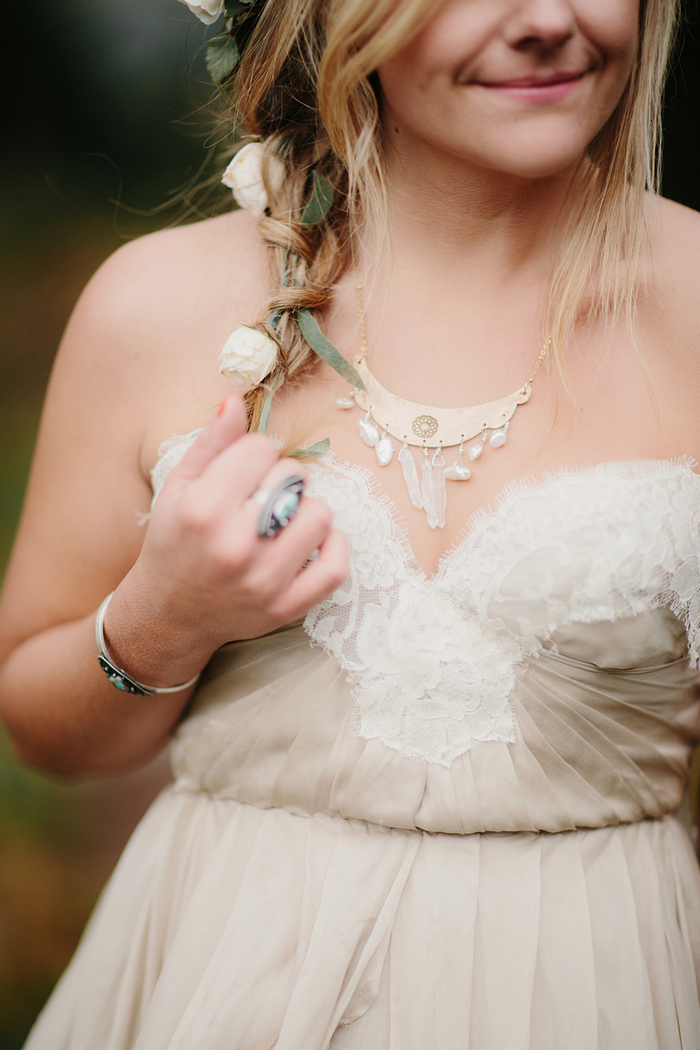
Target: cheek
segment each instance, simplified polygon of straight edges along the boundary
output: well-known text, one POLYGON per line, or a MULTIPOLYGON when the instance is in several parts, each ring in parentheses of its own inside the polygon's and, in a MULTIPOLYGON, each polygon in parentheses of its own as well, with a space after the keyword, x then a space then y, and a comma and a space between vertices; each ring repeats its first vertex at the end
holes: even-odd
POLYGON ((379 79, 387 93, 414 91, 424 93, 431 87, 437 87, 451 84, 461 65, 468 65, 486 44, 493 30, 493 0, 442 0, 435 15, 408 44, 378 69, 379 79))
POLYGON ((637 49, 639 36, 639 14, 640 8, 638 0, 582 0, 577 6, 579 26, 584 34, 605 57, 608 64, 619 68, 621 77, 631 71, 637 49))
POLYGON ((597 133, 615 109, 624 91, 633 68, 638 49, 639 37, 639 0, 581 0, 577 5, 579 25, 583 33, 603 59, 603 66, 600 76, 597 99, 590 114, 591 121, 598 123, 597 133))

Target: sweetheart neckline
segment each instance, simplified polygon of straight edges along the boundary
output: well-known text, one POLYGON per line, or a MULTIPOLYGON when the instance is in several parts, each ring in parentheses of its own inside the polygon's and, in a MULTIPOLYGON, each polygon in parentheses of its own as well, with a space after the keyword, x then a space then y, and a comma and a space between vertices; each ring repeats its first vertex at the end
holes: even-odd
POLYGON ((627 477, 650 478, 674 471, 700 479, 700 473, 696 472, 697 460, 687 455, 663 459, 647 458, 607 461, 583 467, 564 466, 544 471, 539 478, 534 475, 524 476, 505 484, 490 502, 472 511, 453 542, 441 554, 434 572, 429 573, 420 565, 411 543, 404 516, 398 510, 393 500, 385 493, 381 493, 381 479, 369 468, 343 459, 333 452, 328 452, 314 462, 307 463, 307 468, 325 468, 337 474, 349 473, 360 482, 371 499, 379 506, 403 552, 406 570, 417 583, 431 588, 442 580, 454 558, 481 530, 497 520, 505 505, 523 492, 544 491, 564 479, 581 478, 597 473, 627 477))
POLYGON ((475 743, 496 740, 513 743, 515 730, 511 705, 518 663, 540 652, 546 639, 553 640, 558 627, 631 618, 655 608, 665 608, 684 625, 691 665, 697 666, 700 646, 698 545, 700 541, 700 479, 690 458, 616 461, 573 469, 564 467, 506 485, 489 506, 465 515, 466 533, 443 556, 433 577, 412 568, 405 532, 396 528, 387 497, 378 497, 373 471, 330 458, 311 467, 309 494, 329 502, 339 527, 347 532, 353 554, 348 578, 334 593, 309 610, 303 625, 312 644, 321 645, 347 675, 354 694, 353 731, 412 757, 447 765, 475 743))
MULTIPOLYGON (((644 457, 637 459, 612 460, 586 466, 565 465, 543 471, 540 477, 527 475, 506 483, 490 502, 472 511, 451 545, 441 553, 434 573, 426 572, 417 559, 410 540, 405 518, 398 510, 394 502, 382 489, 381 480, 371 468, 345 460, 336 453, 329 451, 315 461, 306 464, 311 474, 319 468, 342 474, 347 472, 361 483, 372 500, 379 506, 403 552, 406 570, 417 584, 431 587, 443 578, 452 560, 485 525, 497 519, 505 504, 520 493, 535 490, 544 491, 563 479, 597 473, 648 478, 673 470, 681 471, 700 480, 700 473, 695 471, 698 462, 689 455, 665 458, 644 457)), ((158 467, 169 452, 183 444, 194 441, 204 428, 197 428, 185 434, 174 434, 159 445, 159 456, 150 473, 153 485, 158 467)))

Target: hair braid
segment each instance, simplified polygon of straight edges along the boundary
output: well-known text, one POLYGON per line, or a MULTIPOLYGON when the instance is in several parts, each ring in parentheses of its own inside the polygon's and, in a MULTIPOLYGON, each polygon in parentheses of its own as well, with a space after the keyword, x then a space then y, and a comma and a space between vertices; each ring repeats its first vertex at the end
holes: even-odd
POLYGON ((264 383, 246 393, 250 429, 257 429, 268 392, 305 377, 317 359, 296 325, 295 314, 302 309, 321 310, 330 302, 332 288, 352 262, 352 232, 383 219, 384 197, 379 140, 379 113, 377 99, 368 78, 375 65, 357 61, 360 48, 376 52, 376 32, 382 37, 377 9, 384 15, 384 35, 391 39, 393 22, 416 25, 428 14, 430 0, 406 0, 399 15, 386 13, 390 0, 362 0, 349 4, 344 0, 289 0, 267 3, 250 40, 232 86, 235 125, 248 135, 262 138, 264 145, 263 176, 270 206, 257 227, 270 251, 272 289, 267 318, 255 325, 275 339, 280 351, 277 367, 264 383), (326 216, 311 229, 300 221, 312 190, 314 172, 325 177, 333 187, 334 199, 326 216), (271 157, 283 162, 286 176, 280 187, 268 176, 271 157), (273 329, 269 317, 277 319, 273 329))

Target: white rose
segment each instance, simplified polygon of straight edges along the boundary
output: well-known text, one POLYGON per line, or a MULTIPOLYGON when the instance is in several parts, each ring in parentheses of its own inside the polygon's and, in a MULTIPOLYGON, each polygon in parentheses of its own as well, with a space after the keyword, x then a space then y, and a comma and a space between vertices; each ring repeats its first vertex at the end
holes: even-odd
POLYGON ((192 0, 181 0, 190 10, 194 14, 204 23, 208 25, 213 24, 224 13, 224 0, 192 0))
MULTIPOLYGON (((239 206, 252 212, 255 216, 260 217, 268 206, 268 199, 262 177, 263 143, 253 142, 248 144, 236 153, 226 169, 221 181, 232 190, 235 199, 239 206)), ((267 171, 272 187, 276 190, 281 189, 285 176, 285 167, 281 160, 272 154, 268 158, 267 171)))
POLYGON ((247 327, 240 327, 230 335, 220 355, 220 371, 227 378, 246 385, 256 385, 272 372, 277 363, 278 353, 278 346, 271 337, 264 333, 247 327))

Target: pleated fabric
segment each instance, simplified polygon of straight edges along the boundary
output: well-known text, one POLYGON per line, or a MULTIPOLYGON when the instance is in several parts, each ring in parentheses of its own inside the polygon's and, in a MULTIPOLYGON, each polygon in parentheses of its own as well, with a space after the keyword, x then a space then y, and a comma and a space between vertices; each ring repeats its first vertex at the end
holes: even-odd
POLYGON ((29 1047, 114 1050, 273 1050, 325 1050, 425 1050, 425 1046, 486 1050, 624 1050, 685 1050, 700 1045, 698 997, 700 897, 695 858, 684 831, 672 817, 617 827, 552 834, 524 832, 460 836, 396 830, 320 815, 301 818, 281 809, 261 810, 237 802, 171 792, 161 798, 138 830, 95 914, 80 950, 30 1039, 29 1047))
POLYGON ((175 784, 158 799, 137 829, 91 920, 81 946, 28 1040, 27 1050, 471 1050, 696 1050, 700 1045, 700 873, 688 835, 676 818, 700 726, 699 703, 681 625, 667 610, 659 609, 616 623, 574 625, 556 634, 548 650, 520 665, 513 704, 518 728, 516 743, 481 743, 447 766, 416 761, 352 731, 353 700, 346 677, 332 658, 309 643, 300 624, 219 650, 172 747, 175 784))

